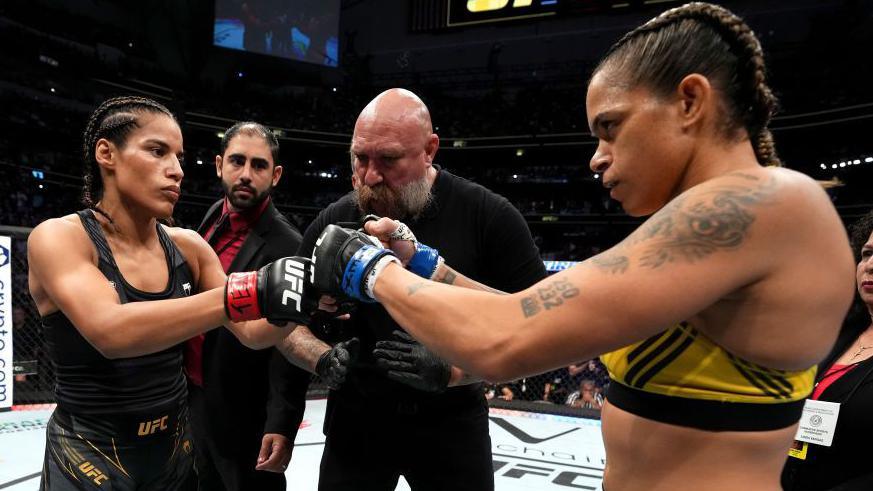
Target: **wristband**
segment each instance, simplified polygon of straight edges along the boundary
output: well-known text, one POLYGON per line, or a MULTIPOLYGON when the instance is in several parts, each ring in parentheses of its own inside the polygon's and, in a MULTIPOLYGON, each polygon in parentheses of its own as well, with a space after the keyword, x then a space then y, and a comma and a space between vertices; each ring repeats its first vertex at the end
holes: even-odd
POLYGON ((252 320, 261 318, 262 316, 257 297, 257 271, 252 272, 234 273, 229 275, 225 285, 225 312, 228 318, 234 322, 252 320))
POLYGON ((378 260, 367 276, 365 286, 365 293, 371 298, 375 300, 374 290, 377 277, 388 264, 393 263, 401 264, 402 265, 397 257, 392 255, 386 255, 378 260))
POLYGON ((356 251, 347 264, 342 278, 341 287, 345 293, 363 302, 374 303, 375 299, 367 294, 362 288, 366 288, 366 277, 380 261, 382 257, 389 256, 397 259, 390 250, 380 248, 375 246, 365 245, 356 251))

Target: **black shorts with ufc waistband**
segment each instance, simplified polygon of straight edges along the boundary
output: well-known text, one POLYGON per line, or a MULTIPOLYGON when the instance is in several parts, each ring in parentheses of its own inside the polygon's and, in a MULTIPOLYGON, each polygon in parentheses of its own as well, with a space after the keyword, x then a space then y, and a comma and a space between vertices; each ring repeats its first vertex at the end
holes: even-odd
POLYGON ((60 408, 56 409, 49 421, 46 433, 46 450, 40 490, 94 490, 129 491, 138 490, 195 491, 197 487, 193 464, 192 445, 188 427, 188 410, 185 404, 136 414, 88 416, 70 413, 60 408))

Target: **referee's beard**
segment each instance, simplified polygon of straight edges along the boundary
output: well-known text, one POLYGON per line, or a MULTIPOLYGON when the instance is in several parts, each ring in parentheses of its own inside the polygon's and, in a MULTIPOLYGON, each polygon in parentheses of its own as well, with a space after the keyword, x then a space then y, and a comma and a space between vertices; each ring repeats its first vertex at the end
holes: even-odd
POLYGON ((388 186, 384 181, 372 187, 364 184, 358 184, 355 195, 358 207, 364 215, 372 213, 380 216, 395 219, 417 218, 432 200, 431 183, 426 175, 420 179, 402 186, 396 190, 388 186))

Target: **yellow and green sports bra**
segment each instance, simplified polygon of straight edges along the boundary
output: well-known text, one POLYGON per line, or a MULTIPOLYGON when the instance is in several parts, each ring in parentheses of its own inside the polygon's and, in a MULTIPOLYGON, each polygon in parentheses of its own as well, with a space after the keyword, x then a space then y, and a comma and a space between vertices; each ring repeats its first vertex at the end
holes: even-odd
POLYGON ((817 366, 799 371, 776 370, 749 362, 730 353, 687 323, 682 323, 647 339, 603 355, 601 359, 608 369, 611 380, 606 396, 610 404, 639 416, 666 423, 715 431, 763 431, 787 427, 799 421, 805 399, 812 391, 817 366))

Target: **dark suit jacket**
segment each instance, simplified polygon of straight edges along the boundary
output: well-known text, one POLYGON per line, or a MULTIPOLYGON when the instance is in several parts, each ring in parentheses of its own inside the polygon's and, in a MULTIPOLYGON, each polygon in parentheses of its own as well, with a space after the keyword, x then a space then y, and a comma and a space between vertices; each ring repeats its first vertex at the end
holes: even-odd
MULTIPOLYGON (((206 333, 203 348, 203 389, 208 414, 191 416, 200 417, 217 447, 229 453, 243 450, 235 447, 255 440, 259 446, 263 433, 278 433, 289 437, 293 442, 303 416, 306 391, 311 377, 309 373, 289 363, 277 349, 252 350, 243 346, 229 330, 219 327, 206 333)), ((252 271, 279 258, 294 255, 301 241, 301 233, 270 203, 264 211, 245 241, 230 267, 230 272, 252 271)), ((212 205, 198 228, 202 236, 221 215, 223 199, 212 205)))

